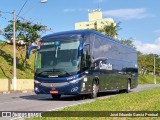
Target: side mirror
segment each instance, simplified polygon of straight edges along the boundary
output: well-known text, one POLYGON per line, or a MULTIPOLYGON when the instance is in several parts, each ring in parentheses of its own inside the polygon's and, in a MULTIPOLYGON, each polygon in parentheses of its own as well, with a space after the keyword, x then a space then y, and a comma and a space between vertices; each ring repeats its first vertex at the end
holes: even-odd
POLYGON ((30 56, 30 52, 35 49, 37 49, 38 46, 31 46, 27 49, 26 53, 26 57, 28 60, 30 56))
POLYGON ((83 45, 82 42, 79 46, 78 51, 78 57, 82 55, 83 53, 83 45))
POLYGON ((81 43, 78 49, 78 57, 82 55, 83 54, 83 50, 85 46, 90 45, 90 43, 85 43, 83 44, 81 43))

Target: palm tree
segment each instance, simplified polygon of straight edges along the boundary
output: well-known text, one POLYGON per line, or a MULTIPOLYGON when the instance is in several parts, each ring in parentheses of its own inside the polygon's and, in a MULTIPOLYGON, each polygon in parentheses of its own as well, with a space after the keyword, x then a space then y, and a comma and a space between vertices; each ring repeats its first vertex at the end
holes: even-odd
POLYGON ((106 35, 111 37, 116 38, 118 34, 118 30, 120 30, 119 25, 121 23, 114 24, 116 23, 112 23, 108 25, 106 25, 101 29, 95 30, 102 33, 106 35))

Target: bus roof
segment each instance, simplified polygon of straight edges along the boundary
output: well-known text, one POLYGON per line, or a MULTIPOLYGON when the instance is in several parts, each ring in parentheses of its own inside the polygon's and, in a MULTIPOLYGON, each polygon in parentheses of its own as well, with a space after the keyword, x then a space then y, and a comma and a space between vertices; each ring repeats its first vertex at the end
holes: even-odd
POLYGON ((67 31, 59 32, 47 35, 41 38, 43 39, 43 40, 52 38, 60 36, 64 35, 62 36, 68 35, 81 34, 83 36, 92 34, 97 35, 101 37, 103 37, 109 39, 109 40, 114 42, 125 46, 131 48, 136 49, 132 47, 122 43, 120 41, 108 36, 98 32, 94 30, 70 30, 72 31, 67 31))

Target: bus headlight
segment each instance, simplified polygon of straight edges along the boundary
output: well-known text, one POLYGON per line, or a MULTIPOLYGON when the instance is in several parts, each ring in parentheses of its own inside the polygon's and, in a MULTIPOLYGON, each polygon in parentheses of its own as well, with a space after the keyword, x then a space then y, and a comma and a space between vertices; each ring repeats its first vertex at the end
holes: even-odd
POLYGON ((36 80, 34 80, 34 83, 38 83, 36 84, 42 83, 36 80))
POLYGON ((71 83, 78 83, 79 79, 74 79, 76 80, 68 81, 71 83))

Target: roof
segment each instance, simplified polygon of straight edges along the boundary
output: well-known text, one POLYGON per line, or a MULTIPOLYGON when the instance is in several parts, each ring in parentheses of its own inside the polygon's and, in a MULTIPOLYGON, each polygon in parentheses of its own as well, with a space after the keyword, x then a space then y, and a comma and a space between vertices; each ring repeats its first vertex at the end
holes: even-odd
POLYGON ((94 30, 74 30, 70 31, 67 31, 59 32, 47 35, 41 38, 44 39, 42 40, 54 38, 60 36, 64 35, 62 36, 68 35, 81 34, 83 36, 91 34, 94 34, 108 39, 116 43, 123 45, 130 48, 133 48, 129 46, 120 42, 121 41, 115 40, 115 39, 103 34, 98 32, 94 30))
POLYGON ((67 31, 59 32, 47 35, 41 38, 44 39, 50 38, 62 35, 76 34, 78 34, 87 35, 93 33, 97 31, 91 30, 74 30, 70 31, 67 31))

